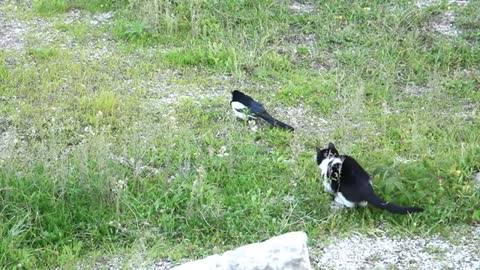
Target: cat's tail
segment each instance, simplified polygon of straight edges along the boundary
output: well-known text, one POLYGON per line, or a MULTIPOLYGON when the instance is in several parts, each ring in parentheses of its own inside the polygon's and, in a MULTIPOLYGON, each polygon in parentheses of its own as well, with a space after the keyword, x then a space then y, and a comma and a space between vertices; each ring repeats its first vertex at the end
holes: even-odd
POLYGON ((266 112, 265 112, 261 114, 258 114, 259 117, 263 119, 271 125, 274 126, 282 128, 290 131, 294 131, 294 128, 291 126, 274 118, 266 112))
POLYGON ((420 207, 404 207, 400 206, 387 202, 386 202, 380 198, 375 194, 372 192, 367 196, 366 201, 368 202, 374 206, 378 208, 386 210, 392 213, 399 214, 408 214, 425 211, 424 210, 424 209, 420 207))

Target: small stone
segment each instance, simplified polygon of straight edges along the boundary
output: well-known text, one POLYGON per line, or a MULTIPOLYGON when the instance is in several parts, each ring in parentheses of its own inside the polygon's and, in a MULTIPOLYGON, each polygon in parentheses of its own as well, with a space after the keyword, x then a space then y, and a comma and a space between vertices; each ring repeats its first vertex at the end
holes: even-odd
POLYGON ((478 172, 476 172, 473 176, 473 188, 476 190, 480 190, 480 171, 478 172))

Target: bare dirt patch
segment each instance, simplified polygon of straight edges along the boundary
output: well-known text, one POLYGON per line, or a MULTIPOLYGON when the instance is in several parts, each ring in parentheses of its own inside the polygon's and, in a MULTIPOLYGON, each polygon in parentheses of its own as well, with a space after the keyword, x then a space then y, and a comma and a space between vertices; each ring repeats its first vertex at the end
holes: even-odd
MULTIPOLYGON (((105 53, 105 47, 113 44, 113 42, 107 42, 113 39, 109 35, 105 34, 101 37, 97 37, 87 32, 85 36, 85 41, 81 44, 77 37, 66 31, 59 30, 58 27, 62 25, 70 26, 83 24, 86 27, 93 26, 109 25, 113 24, 113 12, 108 12, 95 14, 85 11, 77 9, 73 9, 63 14, 46 18, 42 17, 38 17, 18 19, 13 15, 16 11, 18 7, 12 2, 1 3, 0 8, 0 49, 8 49, 20 51, 33 46, 48 46, 52 45, 56 46, 60 45, 61 48, 74 48, 78 47, 91 48, 93 52, 94 58, 105 53), (99 46, 98 43, 103 43, 103 46, 99 46)), ((111 47, 108 51, 113 51, 111 47)))
POLYGON ((460 34, 460 30, 457 29, 454 24, 455 19, 455 15, 454 11, 450 10, 443 12, 436 16, 434 18, 429 25, 432 30, 437 33, 447 36, 456 36, 460 34))
POLYGON ((302 3, 295 1, 293 3, 289 5, 290 10, 296 13, 301 14, 310 13, 314 11, 315 11, 316 7, 312 4, 302 3))
MULTIPOLYGON (((418 1, 416 2, 416 6, 419 8, 426 8, 430 7, 434 5, 442 4, 443 1, 439 0, 425 0, 423 1, 418 1)), ((448 3, 448 5, 456 5, 463 6, 469 3, 469 0, 449 0, 448 3)))
POLYGON ((317 43, 318 35, 314 33, 304 33, 292 27, 290 33, 282 37, 282 46, 278 47, 277 50, 280 54, 287 54, 291 55, 292 60, 297 64, 307 63, 312 68, 318 71, 325 71, 335 66, 336 62, 333 56, 330 52, 319 50, 317 43))
POLYGON ((0 132, 0 167, 6 161, 10 159, 11 159, 13 152, 14 154, 14 149, 15 145, 19 142, 18 136, 15 130, 10 128, 11 129, 5 130, 0 132))
MULTIPOLYGON (((461 33, 459 29, 456 28, 454 24, 455 20, 455 12, 452 10, 446 10, 435 16, 428 25, 428 30, 442 35, 449 36, 457 36, 461 33)), ((417 1, 416 6, 421 9, 424 9, 436 5, 442 4, 443 2, 439 0, 427 0, 425 1, 417 1)), ((470 0, 451 0, 447 2, 449 6, 455 5, 460 6, 464 6, 468 4, 470 0)))
POLYGON ((223 99, 226 105, 230 100, 230 93, 233 89, 242 88, 240 85, 223 87, 219 82, 229 83, 232 78, 228 76, 208 76, 203 78, 205 84, 199 84, 187 78, 190 75, 185 75, 178 71, 167 69, 158 70, 159 74, 156 80, 152 81, 144 81, 144 86, 147 90, 144 100, 148 108, 155 110, 163 110, 168 114, 174 113, 174 106, 185 100, 193 100, 197 105, 204 100, 213 100, 219 98, 223 99))
POLYGON ((276 118, 294 127, 297 132, 299 131, 307 133, 317 134, 322 131, 326 130, 328 126, 328 122, 324 119, 316 116, 317 115, 304 105, 300 104, 295 107, 279 106, 271 110, 271 114, 276 118))
POLYGON ((402 92, 410 96, 412 96, 419 97, 429 93, 432 91, 431 87, 425 86, 421 86, 413 84, 409 84, 404 87, 402 92))
POLYGON ((151 82, 147 82, 148 94, 151 98, 156 99, 159 105, 171 105, 177 103, 183 99, 194 99, 197 103, 207 98, 214 99, 223 95, 228 95, 228 92, 220 89, 201 89, 204 88, 196 84, 184 84, 172 82, 169 80, 160 81, 151 82))
POLYGON ((0 10, 0 49, 4 49, 21 50, 24 48, 24 35, 29 31, 28 27, 25 23, 15 19, 6 17, 4 12, 0 10))

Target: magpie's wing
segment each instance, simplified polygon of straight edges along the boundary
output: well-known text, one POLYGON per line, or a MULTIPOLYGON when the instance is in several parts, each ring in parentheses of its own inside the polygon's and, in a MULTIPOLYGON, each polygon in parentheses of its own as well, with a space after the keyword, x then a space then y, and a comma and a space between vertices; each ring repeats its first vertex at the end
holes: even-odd
POLYGON ((295 129, 289 125, 282 122, 272 117, 266 110, 261 103, 260 103, 256 101, 252 100, 249 105, 249 108, 253 114, 263 119, 273 126, 279 126, 279 127, 293 131, 295 129))
POLYGON ((275 120, 266 110, 262 104, 254 100, 252 100, 251 102, 250 100, 249 107, 250 111, 256 116, 257 116, 265 120, 271 124, 272 125, 274 125, 275 120))
POLYGON ((265 114, 266 112, 266 110, 262 104, 254 100, 253 100, 249 102, 248 106, 251 112, 258 115, 265 114))

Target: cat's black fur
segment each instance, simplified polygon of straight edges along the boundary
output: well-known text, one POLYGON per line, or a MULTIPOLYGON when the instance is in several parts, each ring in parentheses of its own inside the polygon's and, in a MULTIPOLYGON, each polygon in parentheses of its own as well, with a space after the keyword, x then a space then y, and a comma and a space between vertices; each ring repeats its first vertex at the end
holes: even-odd
POLYGON ((367 202, 378 208, 383 209, 396 214, 404 214, 420 212, 425 209, 418 207, 404 207, 386 202, 380 198, 375 194, 370 180, 370 176, 358 163, 355 159, 347 155, 340 155, 333 143, 329 143, 328 147, 324 149, 317 148, 317 164, 321 169, 325 187, 329 191, 333 194, 336 201, 348 207, 354 207, 358 205, 366 206, 367 202))

